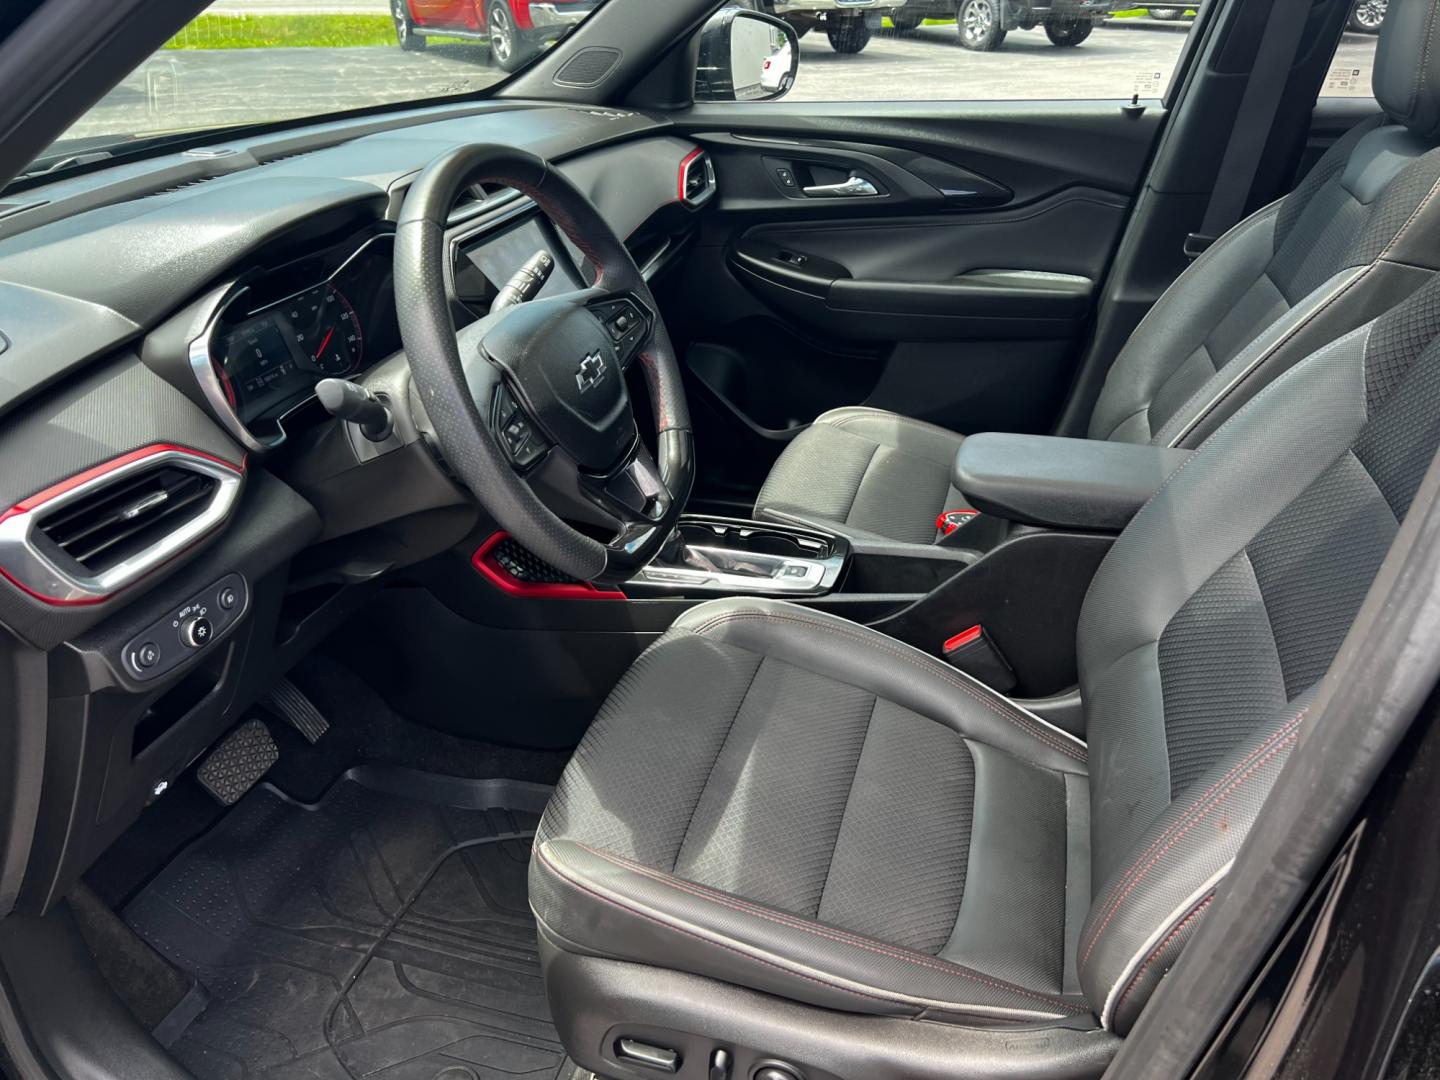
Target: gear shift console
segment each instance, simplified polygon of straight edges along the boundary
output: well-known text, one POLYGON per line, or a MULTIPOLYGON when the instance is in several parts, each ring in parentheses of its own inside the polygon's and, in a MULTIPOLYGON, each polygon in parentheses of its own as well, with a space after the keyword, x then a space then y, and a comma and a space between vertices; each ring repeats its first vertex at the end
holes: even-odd
POLYGON ((681 518, 679 525, 655 559, 632 577, 626 587, 649 586, 662 593, 691 592, 785 596, 815 596, 831 591, 839 581, 850 551, 846 540, 804 528, 746 520, 688 515, 681 518))

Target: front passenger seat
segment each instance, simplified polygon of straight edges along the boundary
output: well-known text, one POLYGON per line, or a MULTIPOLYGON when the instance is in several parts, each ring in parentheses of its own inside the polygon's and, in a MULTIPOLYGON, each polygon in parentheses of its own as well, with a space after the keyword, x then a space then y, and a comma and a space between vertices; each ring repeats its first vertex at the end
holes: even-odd
POLYGON ((928 655, 837 616, 762 599, 719 600, 691 609, 641 657, 616 688, 569 765, 537 831, 529 884, 553 1015, 570 1055, 606 1078, 645 1080, 652 1049, 683 1078, 900 1080, 1099 1076, 1204 917, 1291 750, 1306 734, 1307 713, 1440 444, 1440 279, 1394 310, 1281 374, 1203 444, 1121 534, 1092 581, 1076 640, 1089 746, 928 655))
MULTIPOLYGON (((1435 199, 1440 167, 1440 51, 1428 48, 1436 29, 1437 0, 1393 2, 1380 34, 1373 77, 1374 92, 1386 115, 1356 126, 1329 150, 1294 192, 1238 224, 1183 273, 1143 320, 1114 362, 1090 419, 1089 438, 1193 448, 1280 371, 1396 304, 1440 267, 1440 202, 1435 199)), ((943 512, 966 505, 951 483, 951 468, 963 436, 934 425, 871 408, 849 407, 823 414, 785 449, 757 496, 756 517, 815 525, 856 538, 931 545, 943 535, 936 521, 943 512)))

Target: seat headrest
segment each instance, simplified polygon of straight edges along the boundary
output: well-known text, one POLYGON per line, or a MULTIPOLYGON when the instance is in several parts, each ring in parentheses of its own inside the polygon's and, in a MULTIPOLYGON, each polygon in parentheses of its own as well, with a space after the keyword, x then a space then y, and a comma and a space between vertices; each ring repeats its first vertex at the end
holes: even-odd
POLYGON ((1440 138, 1440 39, 1440 0, 1391 0, 1380 31, 1372 80, 1373 94, 1390 118, 1424 139, 1440 138))

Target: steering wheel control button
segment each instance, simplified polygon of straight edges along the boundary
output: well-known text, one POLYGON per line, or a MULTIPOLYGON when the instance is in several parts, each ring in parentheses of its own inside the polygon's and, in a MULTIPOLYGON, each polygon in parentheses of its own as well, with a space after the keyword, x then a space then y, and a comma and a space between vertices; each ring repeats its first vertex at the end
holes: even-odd
POLYGON ((214 634, 214 627, 210 620, 203 616, 192 616, 182 623, 180 629, 180 638, 183 644, 191 648, 200 648, 210 643, 214 634))
POLYGON ((616 346, 622 365, 627 364, 644 340, 648 327, 646 314, 630 299, 621 299, 594 305, 591 309, 605 327, 607 333, 616 346))
POLYGON ((673 1074, 679 1072, 681 1057, 677 1050, 654 1046, 631 1038, 620 1038, 617 1042, 615 1048, 616 1057, 622 1062, 639 1065, 664 1073, 673 1074))
POLYGON ((538 462, 546 453, 548 446, 524 412, 517 406, 508 388, 502 384, 496 392, 494 409, 495 425, 506 453, 514 465, 521 469, 526 469, 538 462))
POLYGON ((248 586, 240 574, 229 574, 173 610, 169 614, 134 636, 121 652, 121 666, 132 679, 147 681, 156 679, 176 669, 195 653, 204 651, 216 640, 229 631, 246 612, 248 603, 248 586))

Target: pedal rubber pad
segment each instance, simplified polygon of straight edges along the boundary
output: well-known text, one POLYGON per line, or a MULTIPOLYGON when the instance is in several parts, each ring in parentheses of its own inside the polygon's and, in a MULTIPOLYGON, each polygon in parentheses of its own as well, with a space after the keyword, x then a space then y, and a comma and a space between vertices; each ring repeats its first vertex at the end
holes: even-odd
POLYGON ((223 806, 232 806, 256 784, 279 758, 279 751, 263 720, 253 719, 239 726, 218 745, 198 768, 196 776, 201 785, 223 806))
POLYGON ((329 722, 298 687, 288 679, 283 678, 266 695, 265 704, 300 733, 312 746, 329 730, 329 722))

